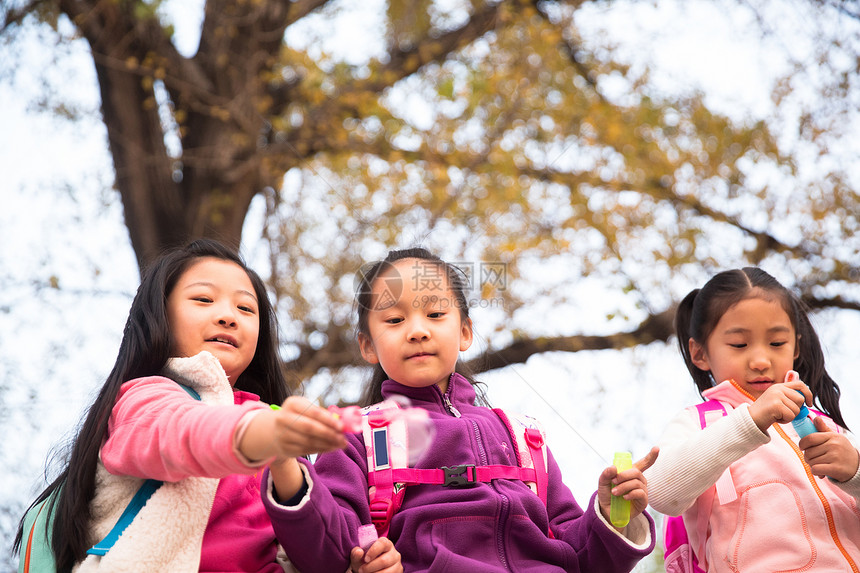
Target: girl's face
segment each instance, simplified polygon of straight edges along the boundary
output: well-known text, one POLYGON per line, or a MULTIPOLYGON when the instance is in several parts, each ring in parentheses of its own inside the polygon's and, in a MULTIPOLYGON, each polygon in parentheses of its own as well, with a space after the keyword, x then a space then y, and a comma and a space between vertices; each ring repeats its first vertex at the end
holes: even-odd
POLYGON ((172 356, 189 357, 206 350, 218 358, 232 386, 251 361, 256 350, 260 327, 258 302, 250 278, 240 266, 232 262, 214 258, 202 258, 190 266, 180 277, 167 299, 167 313, 173 339, 172 356))
POLYGON ((689 344, 693 363, 699 368, 710 372, 717 383, 731 378, 756 400, 772 384, 784 382, 786 373, 793 368, 793 363, 799 352, 796 333, 788 315, 777 300, 766 300, 762 298, 747 298, 732 306, 720 319, 703 346, 690 339, 689 344))
POLYGON ((443 393, 447 390, 448 377, 454 372, 459 352, 468 349, 472 341, 471 322, 463 320, 457 300, 450 290, 444 268, 435 262, 418 259, 403 259, 394 263, 388 271, 377 277, 372 286, 370 307, 367 312, 369 334, 360 333, 359 343, 362 356, 372 364, 380 364, 390 378, 407 386, 424 387, 437 384, 443 393))

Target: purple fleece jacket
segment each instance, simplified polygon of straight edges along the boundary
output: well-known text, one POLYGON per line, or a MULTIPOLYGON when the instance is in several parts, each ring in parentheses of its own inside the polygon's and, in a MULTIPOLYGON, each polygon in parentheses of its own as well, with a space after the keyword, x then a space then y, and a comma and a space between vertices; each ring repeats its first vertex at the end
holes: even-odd
MULTIPOLYGON (((654 548, 654 521, 644 513, 628 525, 629 540, 613 529, 599 514, 593 495, 587 511, 583 511, 562 481, 561 471, 550 453, 548 467, 548 497, 546 507, 524 482, 500 479, 464 488, 452 488, 439 485, 408 485, 403 504, 391 521, 389 536, 400 553, 405 571, 485 573, 504 571, 528 572, 585 571, 604 573, 627 572, 654 548), (555 538, 548 537, 550 527, 555 538)), ((370 523, 365 446, 361 434, 351 434, 345 450, 320 455, 315 464, 303 464, 309 491, 297 505, 288 507, 276 503, 267 469, 263 477, 263 498, 279 540, 293 564, 303 573, 347 571, 349 551, 357 544, 357 526, 370 523)), ((413 405, 427 409, 436 427, 435 439, 416 467, 435 468, 464 464, 487 465, 517 465, 507 428, 491 409, 474 405, 475 391, 468 381, 454 373, 444 396, 436 385, 423 388, 406 387, 390 379, 382 385, 383 396, 405 395, 413 405), (445 405, 449 399, 454 408, 445 405)))

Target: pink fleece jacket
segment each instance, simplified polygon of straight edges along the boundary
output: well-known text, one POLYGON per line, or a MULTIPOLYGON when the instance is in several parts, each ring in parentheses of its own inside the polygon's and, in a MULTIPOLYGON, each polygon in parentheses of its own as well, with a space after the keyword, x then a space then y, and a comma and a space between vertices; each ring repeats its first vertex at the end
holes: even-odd
POLYGON ((730 380, 704 392, 706 399, 720 400, 729 414, 702 429, 696 408, 687 408, 668 425, 660 441, 661 452, 657 462, 645 472, 649 490, 649 502, 654 509, 668 515, 683 515, 689 537, 701 565, 709 572, 756 572, 775 571, 856 572, 860 561, 860 467, 851 479, 841 483, 813 476, 797 445, 799 439, 791 424, 774 424, 763 434, 749 415, 750 398, 730 380), (705 539, 699 539, 698 530, 707 531, 705 539), (697 526, 701 518, 707 521, 703 526, 697 526))
MULTIPOLYGON (((180 378, 171 374, 171 378, 157 376, 131 380, 123 385, 109 421, 108 438, 100 451, 104 468, 112 475, 163 480, 166 486, 198 478, 219 478, 203 536, 199 557, 199 572, 284 572, 276 560, 278 546, 271 524, 261 501, 260 480, 261 464, 247 464, 233 447, 235 429, 244 416, 255 410, 267 408, 255 395, 239 391, 233 393, 233 404, 207 402, 206 396, 202 391, 203 401, 194 400, 172 380, 180 378)), ((182 383, 195 387, 195 376, 220 378, 222 372, 206 356, 192 379, 181 379, 182 383)), ((180 499, 173 510, 161 518, 166 527, 171 527, 194 512, 185 512, 180 499)), ((224 395, 223 384, 230 385, 225 378, 216 381, 224 395)))

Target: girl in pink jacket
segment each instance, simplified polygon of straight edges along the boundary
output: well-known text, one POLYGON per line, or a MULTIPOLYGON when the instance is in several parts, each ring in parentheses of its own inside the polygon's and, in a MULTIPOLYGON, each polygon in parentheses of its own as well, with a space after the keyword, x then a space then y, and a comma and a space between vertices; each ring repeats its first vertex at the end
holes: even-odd
MULTIPOLYGON (((260 475, 265 465, 296 464, 295 456, 338 449, 346 445, 341 422, 301 397, 288 397, 288 387, 279 363, 276 319, 262 280, 231 250, 213 241, 201 240, 165 255, 147 269, 131 307, 116 363, 82 425, 61 475, 34 501, 33 507, 46 498, 53 522, 47 533, 57 571, 185 571, 282 572, 284 560, 260 497, 260 475), (162 482, 104 556, 87 552, 109 532, 134 494, 148 478, 162 482), (277 412, 266 404, 282 405, 277 412)), ((26 532, 19 528, 16 549, 26 532)), ((387 552, 389 560, 397 557, 396 552, 387 552)))
POLYGON ((675 324, 682 355, 701 394, 714 405, 715 419, 706 418, 705 409, 687 408, 669 423, 660 441, 661 455, 646 473, 651 507, 670 516, 681 515, 699 570, 711 572, 857 572, 860 565, 860 453, 848 438, 839 405, 839 388, 825 370, 822 348, 802 302, 767 273, 755 267, 718 273, 700 289, 691 291, 678 307, 675 324), (792 423, 804 406, 816 403, 823 412, 814 417, 815 432, 801 438, 792 423))

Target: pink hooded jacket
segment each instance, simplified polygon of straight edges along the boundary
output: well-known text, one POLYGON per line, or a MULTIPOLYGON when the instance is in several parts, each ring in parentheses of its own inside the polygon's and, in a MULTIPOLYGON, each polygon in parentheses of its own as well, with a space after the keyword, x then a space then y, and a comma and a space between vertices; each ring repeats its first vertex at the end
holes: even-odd
POLYGON ((101 449, 101 463, 98 468, 96 496, 92 503, 94 515, 93 542, 98 541, 111 527, 145 477, 165 481, 104 558, 89 556, 76 571, 198 571, 283 573, 283 567, 275 561, 279 546, 260 497, 260 475, 263 463, 250 465, 238 455, 233 443, 236 428, 242 418, 255 410, 267 408, 253 393, 233 392, 217 358, 205 352, 191 358, 171 359, 165 376, 148 377, 124 382, 109 421, 108 437, 101 449), (194 388, 203 400, 192 399, 175 381, 194 388))
POLYGON ((860 563, 860 467, 851 480, 841 483, 813 476, 797 445, 799 438, 791 424, 773 424, 766 435, 760 431, 749 414, 750 397, 730 380, 704 392, 706 399, 722 401, 729 414, 702 429, 697 410, 693 407, 685 409, 667 427, 660 441, 661 453, 655 465, 645 472, 649 489, 649 501, 654 509, 668 515, 683 514, 691 544, 703 568, 710 572, 760 572, 775 571, 856 572, 860 563), (709 531, 703 540, 699 531, 709 531))

